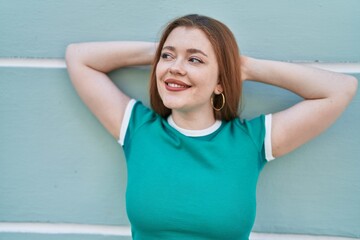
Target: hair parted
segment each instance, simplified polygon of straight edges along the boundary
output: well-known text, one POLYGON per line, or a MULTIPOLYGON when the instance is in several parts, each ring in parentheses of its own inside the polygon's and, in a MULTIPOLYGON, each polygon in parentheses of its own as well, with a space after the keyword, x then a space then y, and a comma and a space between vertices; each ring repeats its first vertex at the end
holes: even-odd
MULTIPOLYGON (((159 94, 157 89, 156 68, 161 55, 161 52, 164 44, 170 33, 177 27, 183 27, 196 28, 203 31, 205 33, 213 47, 218 62, 219 76, 219 82, 223 88, 223 93, 227 101, 221 111, 214 111, 215 117, 216 119, 228 121, 238 117, 238 111, 242 90, 242 86, 240 64, 240 54, 234 35, 227 26, 215 19, 208 17, 195 14, 191 14, 176 19, 169 23, 164 30, 162 35, 154 58, 150 81, 150 103, 153 110, 163 117, 168 117, 171 113, 171 109, 165 107, 159 94)), ((222 96, 218 95, 212 97, 214 106, 221 106, 222 96)))

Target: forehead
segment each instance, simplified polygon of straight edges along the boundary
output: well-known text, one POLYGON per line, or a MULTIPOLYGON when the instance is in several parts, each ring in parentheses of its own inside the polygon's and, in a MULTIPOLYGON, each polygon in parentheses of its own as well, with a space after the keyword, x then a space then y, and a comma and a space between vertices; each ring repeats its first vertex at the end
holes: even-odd
POLYGON ((192 48, 201 50, 207 53, 208 54, 214 54, 213 48, 211 43, 205 33, 201 30, 196 28, 188 27, 177 27, 170 33, 164 44, 164 48, 166 46, 171 46, 175 47, 175 49, 179 50, 184 49, 188 49, 192 48))

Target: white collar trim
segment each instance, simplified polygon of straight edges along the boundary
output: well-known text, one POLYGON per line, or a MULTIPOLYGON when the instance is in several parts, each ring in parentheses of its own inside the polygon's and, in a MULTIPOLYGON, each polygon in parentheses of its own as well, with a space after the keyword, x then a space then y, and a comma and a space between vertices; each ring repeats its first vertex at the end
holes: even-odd
POLYGON ((222 122, 220 120, 216 120, 216 122, 211 126, 205 129, 199 130, 191 130, 182 128, 177 125, 174 121, 172 117, 172 115, 170 115, 167 119, 167 121, 169 124, 171 126, 181 133, 186 136, 193 137, 200 137, 208 135, 214 132, 218 129, 220 128, 222 122))

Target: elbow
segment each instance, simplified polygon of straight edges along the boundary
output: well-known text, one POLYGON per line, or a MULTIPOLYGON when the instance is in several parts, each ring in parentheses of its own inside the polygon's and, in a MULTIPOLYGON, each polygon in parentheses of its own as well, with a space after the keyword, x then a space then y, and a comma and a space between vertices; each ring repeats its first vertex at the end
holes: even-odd
POLYGON ((354 76, 348 75, 343 75, 338 85, 333 89, 333 93, 330 99, 333 99, 343 109, 347 107, 350 103, 353 98, 356 94, 358 86, 358 80, 354 76))
POLYGON ((348 93, 345 95, 349 96, 349 100, 351 100, 356 94, 358 87, 358 82, 357 78, 354 77, 349 75, 347 80, 347 89, 346 93, 348 93))
POLYGON ((65 61, 67 65, 74 59, 76 55, 75 53, 77 50, 76 51, 76 47, 77 49, 76 44, 72 43, 73 44, 69 44, 66 49, 65 56, 65 61))
POLYGON ((344 107, 348 106, 353 98, 356 94, 358 86, 358 79, 350 75, 347 75, 343 80, 343 82, 342 87, 337 89, 337 93, 334 95, 337 96, 338 102, 339 103, 341 103, 342 102, 344 107))
POLYGON ((81 44, 77 43, 71 43, 66 47, 65 58, 65 62, 68 68, 70 66, 68 65, 73 65, 79 63, 81 64, 83 60, 82 60, 83 58, 81 48, 81 44))

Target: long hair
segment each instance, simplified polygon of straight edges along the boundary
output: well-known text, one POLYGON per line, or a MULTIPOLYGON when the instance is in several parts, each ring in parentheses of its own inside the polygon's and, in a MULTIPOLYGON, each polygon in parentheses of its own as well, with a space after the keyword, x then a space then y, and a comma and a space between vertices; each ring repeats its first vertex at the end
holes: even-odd
MULTIPOLYGON (((171 110, 164 105, 158 91, 157 84, 156 70, 161 54, 162 48, 170 33, 177 27, 186 27, 199 29, 204 32, 212 45, 218 62, 219 76, 219 82, 223 88, 223 93, 226 100, 224 107, 219 111, 214 110, 215 118, 221 120, 229 121, 237 117, 238 117, 238 110, 240 102, 242 87, 240 64, 240 53, 234 36, 227 26, 217 20, 209 17, 193 14, 178 18, 169 23, 163 32, 154 58, 150 81, 150 103, 153 110, 163 117, 167 117, 171 114, 171 110)), ((213 102, 214 106, 222 106, 222 96, 214 96, 213 102)))

